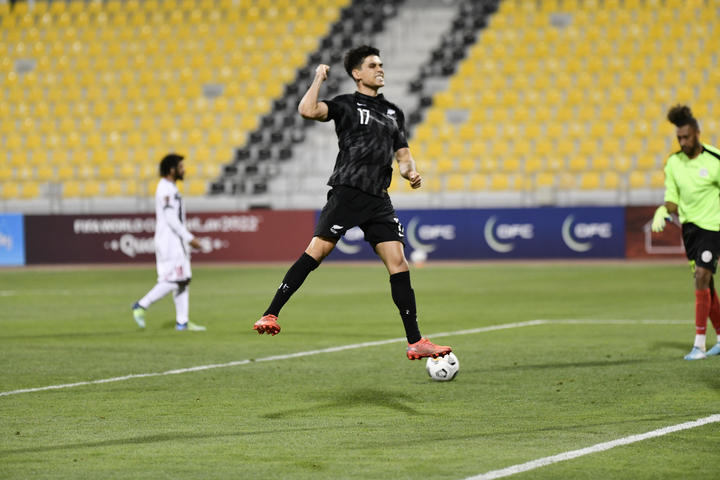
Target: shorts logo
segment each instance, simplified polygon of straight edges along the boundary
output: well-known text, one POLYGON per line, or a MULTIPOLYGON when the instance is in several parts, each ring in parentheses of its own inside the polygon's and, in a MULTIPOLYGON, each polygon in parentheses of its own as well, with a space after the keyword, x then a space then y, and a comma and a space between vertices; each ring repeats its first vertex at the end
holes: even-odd
POLYGON ((339 231, 343 230, 344 227, 339 225, 334 224, 330 229, 331 233, 335 235, 336 235, 340 232, 339 231))
POLYGON ((707 250, 706 250, 701 253, 701 260, 706 263, 708 263, 712 260, 713 256, 711 252, 707 250))

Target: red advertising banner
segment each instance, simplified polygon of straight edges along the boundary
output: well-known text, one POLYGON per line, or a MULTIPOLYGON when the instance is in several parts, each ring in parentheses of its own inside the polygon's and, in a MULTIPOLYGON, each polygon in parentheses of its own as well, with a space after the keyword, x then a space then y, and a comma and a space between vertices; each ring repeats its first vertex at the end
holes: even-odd
MULTIPOLYGON (((25 217, 26 259, 28 264, 155 262, 154 247, 155 214, 109 214, 105 215, 29 215, 25 217)), ((202 243, 202 251, 193 252, 193 262, 207 262, 286 261, 296 259, 305 249, 313 234, 315 211, 289 211, 251 210, 253 211, 203 213, 187 215, 187 227, 202 243)))
POLYGON ((682 242, 681 226, 675 216, 672 221, 668 221, 663 232, 655 233, 651 231, 652 218, 658 206, 649 207, 626 207, 626 258, 662 258, 685 257, 685 252, 682 242))

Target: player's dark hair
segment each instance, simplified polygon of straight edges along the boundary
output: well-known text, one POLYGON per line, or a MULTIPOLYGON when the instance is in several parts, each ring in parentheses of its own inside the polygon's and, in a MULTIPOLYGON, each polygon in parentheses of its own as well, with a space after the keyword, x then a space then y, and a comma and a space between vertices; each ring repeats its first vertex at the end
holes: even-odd
POLYGON ((351 78, 353 78, 352 71, 360 68, 365 58, 374 55, 379 55, 380 53, 378 49, 374 47, 366 45, 363 45, 347 51, 344 57, 344 66, 346 71, 351 78))
POLYGON ((696 130, 700 129, 699 128, 697 120, 693 115, 690 108, 686 105, 681 105, 679 104, 672 107, 667 114, 667 120, 679 128, 688 125, 692 126, 696 130))
POLYGON ((161 161, 159 165, 159 171, 161 178, 169 175, 172 168, 176 168, 179 163, 185 158, 178 154, 174 153, 170 153, 165 156, 161 161))

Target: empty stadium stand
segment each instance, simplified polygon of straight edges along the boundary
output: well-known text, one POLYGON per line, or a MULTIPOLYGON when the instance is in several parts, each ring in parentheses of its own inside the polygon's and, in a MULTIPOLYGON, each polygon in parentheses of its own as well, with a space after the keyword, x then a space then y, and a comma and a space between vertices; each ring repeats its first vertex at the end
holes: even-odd
POLYGON ((192 0, 165 0, 47 1, 0 3, 0 147, 5 152, 0 161, 0 188, 3 198, 70 198, 149 195, 147 179, 156 178, 156 163, 165 152, 176 151, 186 154, 193 179, 203 181, 204 188, 193 182, 190 194, 206 194, 210 181, 217 178, 237 147, 245 145, 252 134, 274 136, 265 123, 275 101, 293 81, 311 53, 318 50, 318 42, 338 19, 347 0, 312 2, 305 0, 210 1, 192 0))
POLYGON ((709 128, 703 128, 705 142, 717 144, 719 136, 713 114, 719 84, 712 81, 718 69, 718 57, 702 49, 718 33, 718 1, 665 2, 649 0, 545 1, 504 0, 452 77, 447 88, 436 93, 421 125, 414 131, 413 146, 434 164, 427 168, 442 174, 445 188, 472 191, 472 186, 450 180, 474 161, 476 171, 492 171, 525 178, 526 182, 491 181, 491 189, 515 191, 524 196, 537 191, 545 202, 549 193, 578 191, 571 198, 582 201, 604 197, 610 202, 622 202, 647 190, 647 199, 655 199, 663 186, 662 169, 665 157, 676 149, 672 127, 665 119, 665 113, 673 103, 688 103, 709 128), (483 152, 469 152, 476 145, 484 145, 483 152), (684 18, 680 25, 673 19, 684 18))
POLYGON ((405 109, 411 133, 411 146, 426 183, 422 191, 410 192, 398 176, 391 187, 396 204, 419 206, 654 203, 662 199, 662 162, 676 147, 673 128, 663 117, 673 103, 689 103, 700 120, 703 141, 720 145, 720 125, 716 113, 720 88, 720 60, 717 49, 720 0, 326 0, 49 0, 0 2, 0 210, 147 209, 157 175, 156 160, 172 149, 189 156, 186 195, 204 197, 215 205, 293 207, 318 207, 336 154, 333 128, 305 121, 295 112, 298 100, 310 83, 317 63, 329 63, 335 72, 322 90, 326 97, 352 89, 340 67, 343 51, 360 42, 378 43, 390 73, 387 95, 405 109))

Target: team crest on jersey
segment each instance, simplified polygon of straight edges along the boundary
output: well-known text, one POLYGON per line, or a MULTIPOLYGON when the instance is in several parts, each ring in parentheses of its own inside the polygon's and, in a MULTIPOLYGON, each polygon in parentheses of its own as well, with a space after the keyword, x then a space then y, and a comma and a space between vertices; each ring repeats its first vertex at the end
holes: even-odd
POLYGON ((709 176, 709 173, 707 169, 703 168, 702 167, 699 171, 699 176, 703 178, 705 178, 709 176))
POLYGON ((396 114, 395 110, 393 109, 388 109, 387 111, 387 115, 390 116, 395 116, 396 114))

